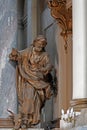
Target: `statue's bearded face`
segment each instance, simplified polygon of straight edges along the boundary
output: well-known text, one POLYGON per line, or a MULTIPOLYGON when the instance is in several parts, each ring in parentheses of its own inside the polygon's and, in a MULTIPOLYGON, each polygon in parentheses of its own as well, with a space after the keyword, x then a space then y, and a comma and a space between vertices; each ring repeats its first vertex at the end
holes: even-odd
POLYGON ((34 45, 34 50, 38 52, 41 52, 46 45, 46 41, 42 41, 41 40, 37 41, 34 45))

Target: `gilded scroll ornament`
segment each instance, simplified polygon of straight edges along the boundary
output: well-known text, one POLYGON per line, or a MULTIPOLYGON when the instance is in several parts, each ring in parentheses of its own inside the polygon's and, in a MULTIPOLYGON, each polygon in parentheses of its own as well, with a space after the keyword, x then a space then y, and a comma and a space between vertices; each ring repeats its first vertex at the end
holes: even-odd
POLYGON ((68 34, 71 34, 72 32, 72 8, 68 8, 67 10, 66 5, 66 0, 51 0, 49 1, 48 2, 48 6, 51 10, 51 14, 58 22, 62 29, 61 35, 64 39, 65 43, 64 47, 66 52, 67 52, 67 48, 68 44, 67 46, 67 40, 68 34))

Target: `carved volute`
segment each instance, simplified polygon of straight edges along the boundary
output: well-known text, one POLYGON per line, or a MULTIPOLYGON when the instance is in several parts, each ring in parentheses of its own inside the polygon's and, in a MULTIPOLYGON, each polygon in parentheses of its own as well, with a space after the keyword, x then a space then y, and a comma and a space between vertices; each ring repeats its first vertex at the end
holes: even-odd
POLYGON ((48 6, 51 10, 51 13, 52 17, 53 17, 57 20, 59 25, 60 25, 62 29, 61 36, 63 36, 65 43, 64 47, 66 52, 67 52, 67 40, 68 34, 72 34, 72 7, 68 8, 66 6, 66 2, 67 4, 66 0, 52 0, 48 1, 48 6))

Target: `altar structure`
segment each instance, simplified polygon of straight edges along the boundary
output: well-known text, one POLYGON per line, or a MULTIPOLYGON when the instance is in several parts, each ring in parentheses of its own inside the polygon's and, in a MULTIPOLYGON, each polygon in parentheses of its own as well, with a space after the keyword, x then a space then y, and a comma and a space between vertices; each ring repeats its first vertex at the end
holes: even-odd
POLYGON ((76 0, 38 0, 4 0, 0 2, 1 7, 0 10, 0 25, 1 29, 0 34, 0 126, 2 129, 4 125, 5 128, 12 128, 13 124, 11 120, 7 111, 8 108, 15 113, 17 113, 18 106, 17 103, 17 98, 15 79, 16 75, 15 70, 15 64, 9 61, 8 55, 13 47, 19 50, 24 49, 29 46, 37 35, 42 33, 46 36, 48 43, 47 48, 46 48, 49 53, 51 57, 51 61, 55 68, 55 80, 57 80, 57 95, 51 98, 46 104, 42 112, 42 121, 46 123, 47 122, 55 120, 60 118, 61 114, 61 109, 67 110, 69 107, 73 107, 75 111, 81 111, 81 109, 87 108, 87 93, 86 88, 87 88, 86 84, 87 80, 86 61, 87 61, 86 47, 87 40, 86 35, 87 18, 86 14, 87 14, 86 8, 87 4, 87 0, 79 0, 79 2, 76 0))

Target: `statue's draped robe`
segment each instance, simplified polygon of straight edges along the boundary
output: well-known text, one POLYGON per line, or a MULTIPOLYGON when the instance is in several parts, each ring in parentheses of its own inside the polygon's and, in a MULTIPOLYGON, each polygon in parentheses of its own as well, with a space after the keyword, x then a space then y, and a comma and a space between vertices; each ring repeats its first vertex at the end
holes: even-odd
POLYGON ((31 48, 26 49, 20 52, 19 52, 21 56, 22 60, 22 62, 19 62, 17 66, 17 86, 18 100, 20 105, 19 109, 20 113, 21 113, 28 116, 28 122, 30 122, 32 124, 37 124, 40 120, 40 115, 41 109, 44 104, 45 100, 50 98, 51 94, 50 86, 50 82, 49 84, 45 79, 45 76, 51 71, 52 67, 52 65, 50 63, 48 54, 45 52, 41 52, 40 56, 35 54, 34 55, 32 45, 31 48), (43 70, 44 67, 44 72, 43 70))

